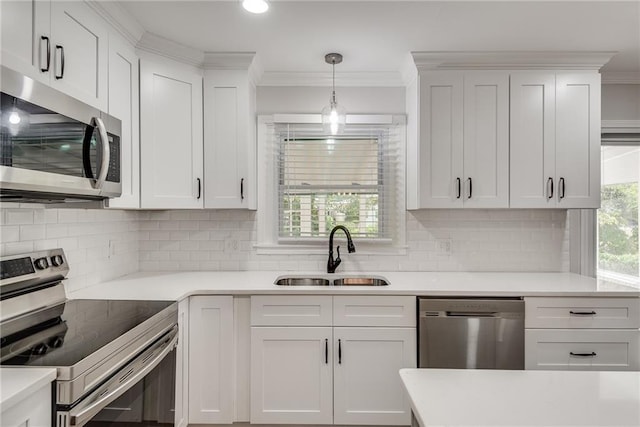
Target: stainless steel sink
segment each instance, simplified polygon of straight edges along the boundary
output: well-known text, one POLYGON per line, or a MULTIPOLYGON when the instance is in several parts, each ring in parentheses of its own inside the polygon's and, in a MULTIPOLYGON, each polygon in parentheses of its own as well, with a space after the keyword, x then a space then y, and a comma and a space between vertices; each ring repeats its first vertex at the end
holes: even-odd
POLYGON ((310 277, 282 276, 275 281, 275 285, 282 286, 388 286, 389 284, 383 277, 340 277, 336 279, 319 277, 310 277))
POLYGON ((334 280, 334 286, 350 286, 348 285, 357 286, 388 286, 388 282, 383 278, 365 277, 349 277, 347 278, 342 278, 334 280))
POLYGON ((279 286, 331 286, 331 281, 323 278, 311 277, 283 277, 276 280, 275 284, 279 286))

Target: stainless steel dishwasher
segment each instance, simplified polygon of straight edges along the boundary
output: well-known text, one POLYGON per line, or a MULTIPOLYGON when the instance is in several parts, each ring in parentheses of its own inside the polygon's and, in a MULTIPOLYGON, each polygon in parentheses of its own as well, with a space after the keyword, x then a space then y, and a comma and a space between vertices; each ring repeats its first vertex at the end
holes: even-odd
POLYGON ((418 325, 419 342, 418 346, 419 368, 437 368, 502 369, 519 370, 524 368, 524 301, 520 299, 453 298, 449 299, 419 298, 418 325))

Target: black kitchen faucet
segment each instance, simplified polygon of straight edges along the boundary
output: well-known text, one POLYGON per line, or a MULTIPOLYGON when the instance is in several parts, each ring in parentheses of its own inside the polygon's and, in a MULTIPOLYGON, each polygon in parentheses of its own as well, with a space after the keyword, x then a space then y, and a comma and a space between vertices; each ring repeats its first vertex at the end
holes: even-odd
POLYGON ((332 230, 330 234, 329 241, 329 256, 327 266, 327 273, 335 273, 336 268, 340 265, 341 261, 340 256, 339 245, 336 249, 337 253, 337 257, 334 261, 333 254, 333 241, 334 235, 337 230, 343 230, 347 237, 348 253, 355 253, 355 247, 348 229, 341 225, 336 225, 332 230))

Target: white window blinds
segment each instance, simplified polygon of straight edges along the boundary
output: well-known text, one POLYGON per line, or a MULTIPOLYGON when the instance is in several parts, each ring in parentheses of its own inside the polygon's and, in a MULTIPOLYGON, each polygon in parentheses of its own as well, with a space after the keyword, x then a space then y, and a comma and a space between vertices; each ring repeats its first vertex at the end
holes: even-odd
POLYGON ((335 225, 345 225, 354 237, 390 241, 398 232, 399 216, 404 210, 403 180, 400 175, 400 131, 397 125, 350 125, 341 136, 329 137, 323 134, 320 125, 276 124, 273 135, 276 148, 278 197, 278 240, 317 239, 325 240, 335 225))

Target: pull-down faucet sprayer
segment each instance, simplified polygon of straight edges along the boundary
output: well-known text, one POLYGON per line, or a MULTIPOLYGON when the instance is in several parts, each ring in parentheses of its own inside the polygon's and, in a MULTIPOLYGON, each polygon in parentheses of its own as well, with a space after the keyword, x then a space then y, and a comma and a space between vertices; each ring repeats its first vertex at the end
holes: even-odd
POLYGON ((336 225, 332 230, 330 234, 329 241, 329 256, 327 266, 327 273, 335 273, 336 268, 340 265, 341 261, 340 256, 339 245, 336 249, 337 253, 337 257, 334 261, 333 254, 333 241, 334 235, 337 230, 343 230, 347 237, 348 253, 355 253, 355 247, 348 229, 341 225, 336 225))

